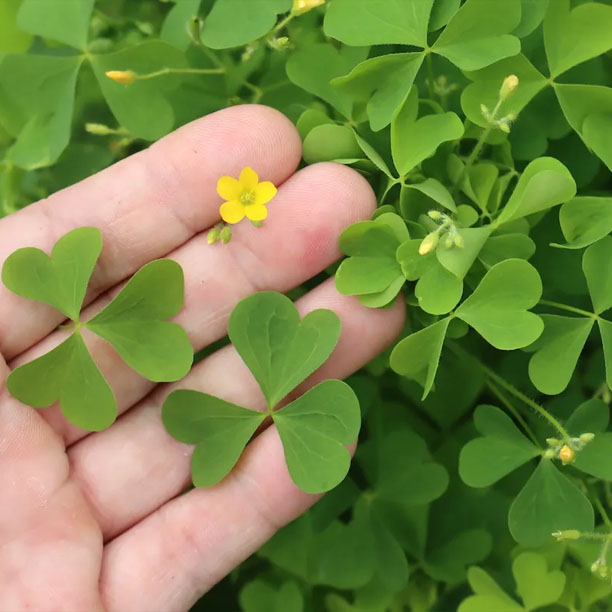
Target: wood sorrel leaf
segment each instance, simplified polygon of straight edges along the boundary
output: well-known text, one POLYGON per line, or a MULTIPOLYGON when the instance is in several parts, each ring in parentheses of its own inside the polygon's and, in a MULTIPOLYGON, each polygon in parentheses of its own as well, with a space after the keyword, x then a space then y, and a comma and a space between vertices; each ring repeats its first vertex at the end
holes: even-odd
POLYGON ((519 180, 512 195, 503 209, 497 221, 497 225, 538 212, 543 211, 569 200, 576 194, 576 184, 569 170, 560 162, 553 158, 543 157, 535 160, 526 167, 519 180))
POLYGON ((476 228, 461 228, 456 231, 463 241, 463 246, 459 247, 454 244, 447 246, 443 239, 436 249, 436 256, 441 265, 458 278, 462 280, 466 276, 480 252, 490 236, 492 229, 490 225, 476 228))
POLYGON ((418 299, 419 307, 428 313, 438 315, 446 314, 452 310, 459 302, 463 293, 463 281, 450 272, 438 262, 434 258, 430 259, 431 265, 427 271, 422 274, 415 287, 415 297, 418 299))
POLYGON ((7 386, 10 393, 22 402, 36 408, 42 408, 50 406, 58 400, 63 414, 73 424, 86 430, 97 431, 104 429, 112 424, 116 417, 117 409, 115 398, 111 389, 88 352, 80 332, 76 332, 56 348, 42 356, 15 369, 8 377, 7 386))
POLYGON ((536 249, 535 242, 525 234, 517 233, 509 233, 511 234, 497 235, 489 238, 484 245, 478 255, 478 259, 489 269, 498 263, 507 259, 517 258, 520 259, 529 259, 534 253, 536 249))
POLYGON ((497 264, 489 270, 473 293, 461 305, 456 311, 456 315, 470 325, 490 343, 498 349, 511 350, 529 345, 539 337, 543 329, 543 323, 540 317, 527 310, 539 302, 542 291, 541 279, 536 269, 526 261, 517 259, 508 259, 497 264))
POLYGON ((427 46, 427 28, 433 0, 422 0, 412 4, 408 10, 403 0, 335 0, 329 7, 326 13, 324 27, 326 35, 335 38, 348 45, 361 46, 384 44, 402 44, 423 47, 427 46))
POLYGON ((433 46, 432 50, 445 57, 463 70, 477 70, 504 58, 515 55, 520 52, 520 40, 510 34, 519 24, 521 16, 521 6, 519 0, 492 1, 488 0, 467 0, 450 21, 433 46))
POLYGON ((423 399, 428 395, 433 385, 440 358, 442 348, 450 320, 449 317, 406 337, 397 344, 390 355, 390 367, 399 374, 416 381, 424 388, 423 399))
POLYGON ((18 14, 18 24, 20 28, 29 33, 56 40, 82 50, 86 49, 90 19, 95 0, 47 0, 43 2, 36 0, 24 0, 18 14))
POLYGON ((612 263, 612 237, 606 236, 585 250, 582 263, 583 270, 587 283, 595 314, 600 314, 612 308, 612 266, 608 264, 612 263))
POLYGON ((214 49, 222 49, 244 45, 265 35, 271 30, 275 23, 278 14, 288 11, 291 7, 292 0, 251 0, 246 3, 241 0, 217 0, 204 22, 202 34, 202 42, 207 46, 214 49))
POLYGON ((526 610, 532 610, 555 603, 563 592, 566 579, 565 574, 558 570, 548 571, 546 559, 543 555, 530 552, 524 552, 517 556, 513 563, 512 568, 517 587, 517 591, 523 601, 526 610))
POLYGON ((542 459, 538 466, 512 504, 509 512, 508 521, 511 534, 518 543, 524 546, 537 547, 551 541, 552 531, 571 529, 589 532, 593 530, 594 514, 591 504, 585 495, 557 469, 551 460, 542 459))
POLYGON ((350 456, 346 446, 356 441, 359 432, 361 419, 358 399, 347 383, 337 380, 326 380, 313 388, 287 406, 271 414, 282 441, 287 464, 292 480, 303 490, 309 493, 318 493, 326 491, 334 487, 342 481, 348 472, 350 464, 350 456))
POLYGON ((567 243, 562 245, 557 244, 553 246, 575 249, 583 248, 601 239, 612 231, 612 198, 607 197, 579 196, 564 204, 560 209, 559 218, 562 231, 567 243))
POLYGON ((578 436, 589 431, 593 433, 605 431, 608 426, 610 418, 610 412, 606 403, 599 399, 591 399, 579 405, 573 412, 565 424, 565 428, 571 435, 578 436))
POLYGON ((9 290, 23 297, 43 302, 55 307, 75 322, 79 320, 79 316, 88 283, 102 248, 102 234, 97 228, 83 227, 71 231, 58 240, 49 256, 39 249, 30 247, 17 250, 6 259, 2 271, 2 281, 9 290))
POLYGON ((193 361, 193 349, 183 327, 165 320, 174 316, 181 310, 184 300, 184 282, 182 269, 174 260, 160 259, 149 263, 139 270, 112 301, 100 312, 85 324, 88 329, 105 339, 113 346, 129 366, 150 380, 157 382, 178 380, 186 375, 193 361))
POLYGON ((555 78, 572 67, 594 57, 601 55, 612 48, 612 7, 600 3, 590 2, 574 8, 570 11, 570 0, 555 0, 550 3, 543 23, 544 41, 551 76, 555 78))
POLYGON ((188 390, 175 390, 167 397, 162 407, 162 420, 169 434, 182 443, 197 444, 191 461, 192 480, 196 487, 208 487, 217 483, 229 473, 236 463, 249 440, 266 416, 266 412, 259 412, 247 409, 204 393, 188 390))
POLYGON ((499 409, 493 406, 481 405, 475 410, 474 421, 476 428, 482 436, 467 443, 462 449, 459 459, 459 474, 463 481, 471 487, 485 487, 490 486, 540 453, 539 449, 522 434, 511 419, 499 409))
POLYGON ((336 314, 329 310, 316 310, 308 314, 300 321, 298 312, 290 299, 280 294, 271 292, 259 292, 241 301, 234 309, 229 319, 228 332, 231 341, 259 384, 270 408, 274 406, 314 371, 329 357, 339 338, 340 330, 340 321, 336 314))
POLYGON ((568 317, 556 315, 542 315, 544 330, 541 336, 534 345, 537 350, 529 362, 529 376, 535 387, 543 393, 554 395, 562 392, 568 385, 572 376, 582 350, 593 327, 593 319, 582 317, 568 317))

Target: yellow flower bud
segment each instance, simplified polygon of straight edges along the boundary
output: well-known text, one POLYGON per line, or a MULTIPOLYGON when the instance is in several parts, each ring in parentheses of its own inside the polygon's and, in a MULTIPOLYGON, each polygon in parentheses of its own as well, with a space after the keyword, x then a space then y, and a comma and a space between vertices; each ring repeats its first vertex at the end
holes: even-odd
POLYGON ((305 13, 325 3, 325 0, 293 0, 292 15, 300 15, 305 13))
POLYGON ((133 71, 129 70, 125 71, 117 70, 113 70, 109 71, 106 71, 105 74, 108 78, 118 83, 124 84, 128 85, 133 83, 136 79, 136 75, 133 71))
POLYGON ((563 445, 559 452, 559 457, 564 465, 572 462, 575 458, 575 452, 572 448, 567 445, 563 445))
POLYGON ((519 85, 519 78, 515 75, 510 75, 504 79, 499 94, 500 100, 506 100, 519 85))
POLYGON ((437 232, 432 232, 424 238, 419 247, 419 254, 424 255, 435 249, 437 245, 439 240, 439 236, 437 232))

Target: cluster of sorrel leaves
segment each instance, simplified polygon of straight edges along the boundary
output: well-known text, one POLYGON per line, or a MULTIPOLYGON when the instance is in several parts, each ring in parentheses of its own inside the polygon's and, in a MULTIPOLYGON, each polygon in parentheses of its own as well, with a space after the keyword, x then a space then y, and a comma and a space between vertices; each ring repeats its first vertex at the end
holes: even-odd
MULTIPOLYGON (((270 416, 279 431, 291 477, 304 491, 318 493, 329 490, 345 478, 351 461, 346 446, 354 442, 359 432, 361 417, 357 396, 347 384, 338 380, 324 380, 276 412, 279 403, 328 358, 340 337, 340 320, 331 310, 319 309, 308 314, 301 320, 291 300, 279 293, 259 292, 239 302, 232 313, 228 327, 229 338, 259 384, 267 404, 267 411, 253 411, 198 391, 181 389, 172 391, 163 404, 163 421, 169 433, 180 441, 196 445, 192 460, 193 483, 204 488, 223 480, 237 462, 243 450, 265 418, 270 416)), ((117 416, 117 403, 114 393, 89 351, 83 337, 86 330, 106 340, 128 366, 154 383, 177 381, 185 377, 193 363, 193 349, 184 328, 169 320, 183 308, 184 282, 181 265, 169 259, 154 260, 141 268, 105 307, 85 321, 80 316, 87 289, 102 248, 102 234, 97 228, 87 227, 74 229, 58 240, 49 256, 38 248, 20 248, 5 260, 1 278, 7 288, 21 296, 51 305, 67 317, 70 322, 61 326, 65 336, 53 350, 12 370, 6 384, 11 394, 22 402, 38 409, 58 404, 65 418, 76 426, 95 432, 111 426, 117 416)))
MULTIPOLYGON (((410 306, 403 339, 349 382, 360 399, 364 422, 354 468, 342 484, 260 550, 260 564, 237 573, 241 608, 247 612, 326 610, 330 612, 381 612, 389 609, 487 611, 543 608, 604 610, 610 601, 609 567, 612 444, 608 430, 612 357, 610 331, 612 232, 612 70, 612 1, 601 0, 330 0, 315 10, 291 17, 292 0, 183 0, 166 4, 151 0, 46 0, 9 0, 0 6, 0 195, 5 213, 90 173, 197 116, 239 102, 259 102, 278 108, 295 122, 302 138, 304 162, 337 161, 361 171, 376 191, 379 207, 372 219, 347 228, 339 243, 347 257, 335 271, 337 288, 373 308, 385 308, 398 296, 410 306), (141 77, 126 86, 103 77, 106 70, 132 70, 141 77), (511 95, 499 95, 507 76, 519 77, 511 95), (565 531, 564 540, 557 543, 551 533, 565 531)), ((188 433, 164 409, 164 421, 176 437, 199 445, 196 454, 204 455, 208 424, 232 441, 218 476, 225 474, 264 415, 231 406, 239 431, 230 434, 214 416, 218 401, 199 397, 204 436, 187 437, 200 428, 190 424, 188 433)), ((278 399, 262 371, 258 376, 270 415, 278 399)), ((189 392, 179 390, 169 403, 179 419, 189 392)))

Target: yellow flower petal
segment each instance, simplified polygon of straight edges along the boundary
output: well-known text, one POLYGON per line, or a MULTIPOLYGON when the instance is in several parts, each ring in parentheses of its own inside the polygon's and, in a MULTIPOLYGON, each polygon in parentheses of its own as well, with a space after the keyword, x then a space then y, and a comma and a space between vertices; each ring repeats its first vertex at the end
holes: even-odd
POLYGON ((218 180, 217 189, 218 194, 225 200, 239 200, 242 189, 238 180, 229 176, 223 176, 218 180))
POLYGON ((247 218, 252 221, 263 221, 267 216, 268 212, 267 207, 263 205, 254 204, 245 207, 245 210, 247 218))
POLYGON ((250 190, 255 188, 258 182, 258 176, 256 172, 251 168, 247 166, 241 171, 239 181, 241 186, 243 190, 250 190))
POLYGON ((276 196, 277 190, 275 186, 270 181, 266 181, 258 184, 255 188, 255 205, 261 205, 266 204, 276 196))
POLYGON ((234 224, 239 222, 245 217, 245 206, 238 200, 230 200, 221 205, 220 212, 222 219, 227 223, 234 224))

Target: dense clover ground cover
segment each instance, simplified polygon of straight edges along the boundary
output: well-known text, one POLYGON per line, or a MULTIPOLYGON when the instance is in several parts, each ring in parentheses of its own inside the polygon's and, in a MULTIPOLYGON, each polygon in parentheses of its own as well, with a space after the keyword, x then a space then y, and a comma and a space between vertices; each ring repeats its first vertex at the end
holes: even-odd
MULTIPOLYGON (((307 612, 609 610, 612 605, 612 434, 609 430, 612 367, 612 0, 97 0, 4 0, 0 5, 0 211, 3 216, 103 168, 195 118, 236 103, 255 102, 278 108, 295 122, 302 139, 304 164, 333 160, 358 170, 373 186, 380 204, 372 219, 349 226, 338 239, 343 261, 329 270, 340 293, 356 296, 368 308, 385 308, 398 298, 408 303, 406 328, 394 346, 345 383, 327 380, 302 397, 313 405, 332 397, 347 426, 335 430, 322 455, 335 458, 328 472, 290 451, 302 436, 314 448, 331 415, 313 413, 307 429, 296 427, 296 401, 275 415, 292 477, 304 490, 323 491, 343 481, 308 513, 284 529, 197 605, 207 610, 307 612), (355 394, 361 407, 360 445, 347 478, 348 456, 342 447, 360 430, 355 394)), ((333 313, 318 311, 320 338, 301 338, 308 316, 301 323, 288 299, 260 293, 234 311, 228 334, 265 393, 269 411, 330 353, 338 337, 333 313), (312 363, 296 359, 280 384, 277 370, 257 370, 254 329, 273 312, 279 313, 287 328, 277 354, 318 352, 312 363)), ((184 375, 192 357, 181 331, 167 321, 182 305, 182 273, 164 259, 143 268, 103 312, 85 325, 121 350, 124 329, 157 329, 145 354, 121 353, 127 364, 152 380, 174 380, 184 375), (175 287, 165 303, 125 320, 122 303, 155 293, 151 287, 163 277, 175 287), (164 360, 164 342, 171 343, 176 360, 164 360)), ((210 486, 228 472, 264 416, 208 396, 188 397, 181 391, 167 399, 163 421, 173 436, 198 445, 192 471, 196 485, 210 486), (212 475, 215 451, 205 440, 220 434, 227 456, 212 475), (223 431, 219 414, 235 413, 241 435, 223 431), (200 402, 208 421, 194 434, 191 409, 200 402)), ((40 254, 18 254, 2 273, 5 284, 20 295, 52 304, 75 322, 75 333, 42 364, 64 376, 66 358, 79 354, 95 380, 96 367, 79 339, 79 310, 101 244, 94 228, 83 228, 62 239, 79 243, 85 267, 74 271, 78 291, 68 300, 60 278, 50 292, 29 284, 21 270, 40 254)), ((60 397, 66 416, 82 390, 75 381, 64 397, 53 384, 35 386, 37 364, 12 373, 8 389, 29 404, 47 405, 60 397)), ((97 430, 112 422, 116 409, 111 390, 100 393, 99 419, 80 423, 97 430)))

